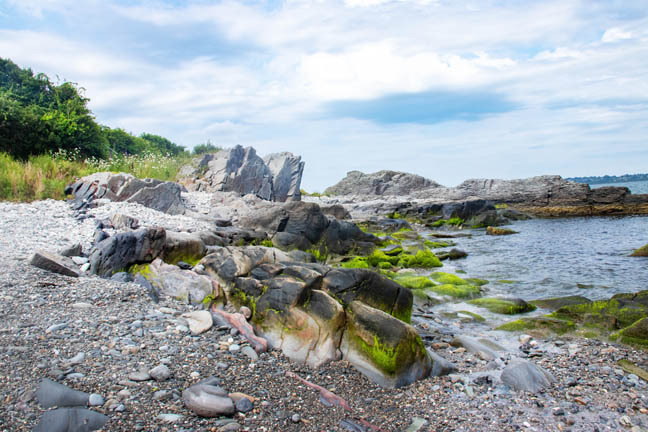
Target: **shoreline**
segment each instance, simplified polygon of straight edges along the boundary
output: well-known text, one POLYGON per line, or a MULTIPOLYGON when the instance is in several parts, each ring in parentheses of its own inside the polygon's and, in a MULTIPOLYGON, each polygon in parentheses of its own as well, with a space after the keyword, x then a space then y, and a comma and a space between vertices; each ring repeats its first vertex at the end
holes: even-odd
MULTIPOLYGON (((108 281, 95 276, 72 279, 35 269, 22 261, 36 246, 57 249, 77 240, 88 245, 92 237, 92 220, 77 221, 66 203, 45 201, 28 204, 1 204, 4 216, 2 247, 10 252, 2 260, 6 270, 1 277, 4 322, 0 333, 2 352, 3 399, 7 401, 0 413, 0 427, 9 430, 31 430, 42 412, 32 395, 40 378, 60 371, 65 376, 82 372, 83 378, 61 380, 70 387, 97 393, 124 406, 124 411, 96 408, 109 416, 108 430, 147 430, 155 428, 202 430, 235 430, 236 426, 219 425, 216 420, 197 417, 176 398, 186 386, 214 374, 229 391, 240 391, 256 398, 253 412, 232 418, 242 430, 347 430, 362 419, 384 430, 405 430, 417 417, 429 421, 421 430, 594 430, 615 430, 630 423, 639 428, 648 428, 648 395, 645 382, 621 374, 616 362, 624 357, 645 367, 645 353, 628 347, 595 340, 550 338, 521 342, 516 335, 517 355, 527 355, 554 375, 556 383, 536 395, 509 390, 488 380, 493 363, 461 347, 450 347, 450 334, 434 341, 438 352, 458 367, 457 373, 442 377, 431 377, 402 388, 385 389, 375 385, 345 362, 332 362, 316 370, 287 360, 279 351, 266 352, 255 364, 238 351, 220 350, 219 340, 238 342, 241 347, 246 343, 224 329, 215 328, 197 337, 184 333, 178 313, 155 313, 165 307, 181 312, 195 308, 171 299, 154 306, 140 285, 108 281), (289 370, 334 392, 349 402, 352 412, 322 405, 315 391, 284 376, 289 370), (147 382, 133 385, 126 382, 128 373, 163 362, 165 358, 174 378, 163 383, 147 382), (79 352, 86 352, 86 361, 66 371, 61 365, 79 352), (182 414, 183 419, 171 424, 156 417, 160 413, 182 414), (50 325, 63 322, 69 326, 58 332, 46 333, 50 325), (153 399, 157 388, 170 392, 167 400, 153 399), (140 337, 132 323, 141 320, 144 333, 140 337), (34 224, 35 213, 45 228, 42 232, 34 224), (73 306, 79 302, 94 305, 86 310, 73 306), (220 361, 230 364, 226 370, 214 366, 220 361), (488 414, 488 423, 475 422, 488 414), (299 422, 293 423, 292 415, 299 414, 299 422)), ((174 227, 187 222, 183 216, 168 216, 135 204, 113 203, 91 210, 101 216, 125 207, 125 213, 174 227)), ((510 358, 511 352, 503 352, 503 359, 510 358)), ((194 221, 197 230, 202 222, 194 221)))

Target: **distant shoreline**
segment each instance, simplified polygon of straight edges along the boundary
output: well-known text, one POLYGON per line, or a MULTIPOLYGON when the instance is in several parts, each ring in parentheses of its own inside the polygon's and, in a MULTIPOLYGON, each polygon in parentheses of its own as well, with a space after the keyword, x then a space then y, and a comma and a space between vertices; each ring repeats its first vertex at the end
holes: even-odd
POLYGON ((637 181, 648 181, 648 174, 627 174, 620 176, 612 176, 608 175, 602 176, 578 177, 566 178, 567 180, 579 183, 595 184, 618 183, 623 183, 637 181))

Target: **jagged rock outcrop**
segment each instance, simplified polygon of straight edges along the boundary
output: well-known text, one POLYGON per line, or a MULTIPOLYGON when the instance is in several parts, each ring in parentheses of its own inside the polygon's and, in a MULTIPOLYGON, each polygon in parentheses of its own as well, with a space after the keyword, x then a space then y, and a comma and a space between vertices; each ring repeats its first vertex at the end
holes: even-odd
POLYGON ((388 195, 405 196, 417 191, 425 189, 441 187, 438 183, 418 175, 387 170, 383 170, 372 174, 365 174, 359 171, 351 171, 347 173, 347 176, 335 185, 330 187, 325 190, 325 194, 334 196, 339 195, 350 195, 379 196, 388 195))
POLYGON ((166 241, 166 233, 164 229, 160 228, 148 228, 135 231, 122 232, 99 242, 95 244, 89 258, 90 266, 90 271, 101 276, 112 276, 112 274, 123 271, 133 264, 148 263, 152 261, 160 255, 164 249, 166 241))
POLYGON ((287 201, 299 201, 301 197, 300 187, 305 163, 301 161, 301 157, 288 152, 268 154, 263 159, 271 172, 273 177, 273 187, 274 201, 284 202, 287 201))
POLYGON ((100 172, 84 177, 72 184, 66 186, 65 194, 74 196, 73 208, 80 209, 90 204, 94 199, 103 198, 112 200, 138 203, 150 208, 173 215, 186 213, 186 208, 181 198, 182 186, 172 182, 164 182, 154 179, 139 179, 129 174, 121 173, 100 172))
POLYGON ((299 201, 301 197, 300 188, 304 165, 300 157, 287 152, 271 154, 262 159, 256 152, 254 148, 237 145, 233 148, 206 155, 181 169, 180 174, 182 178, 181 182, 190 190, 213 192, 235 192, 241 195, 253 194, 265 200, 274 201, 299 201))

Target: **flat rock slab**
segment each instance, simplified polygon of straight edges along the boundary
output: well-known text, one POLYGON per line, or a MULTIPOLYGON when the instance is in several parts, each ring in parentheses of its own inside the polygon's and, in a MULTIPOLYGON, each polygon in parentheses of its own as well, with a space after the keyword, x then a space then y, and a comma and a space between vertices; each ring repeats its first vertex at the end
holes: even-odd
POLYGON ((72 277, 79 277, 79 271, 75 263, 70 258, 57 254, 44 251, 37 251, 30 259, 29 263, 34 266, 48 271, 72 277))
POLYGON ((197 335, 205 332, 209 330, 213 325, 213 321, 211 313, 208 311, 196 311, 183 314, 182 317, 188 322, 190 331, 193 335, 197 335))
POLYGON ((110 418, 104 415, 87 409, 75 408, 60 408, 55 410, 46 412, 39 423, 34 430, 34 432, 88 432, 102 429, 110 418))
POLYGON ((68 406, 87 406, 89 398, 89 394, 81 391, 71 389, 64 385, 55 382, 47 378, 43 378, 37 391, 36 396, 39 403, 43 408, 49 408, 55 406, 59 406, 63 407, 68 406))
POLYGON ((503 371, 501 377, 503 383, 509 387, 516 390, 535 393, 549 386, 555 379, 551 374, 535 364, 525 360, 519 359, 512 361, 503 371))
POLYGON ((196 414, 202 417, 208 417, 229 416, 234 414, 236 410, 233 402, 225 390, 217 386, 202 384, 197 384, 183 391, 182 397, 185 405, 196 414))

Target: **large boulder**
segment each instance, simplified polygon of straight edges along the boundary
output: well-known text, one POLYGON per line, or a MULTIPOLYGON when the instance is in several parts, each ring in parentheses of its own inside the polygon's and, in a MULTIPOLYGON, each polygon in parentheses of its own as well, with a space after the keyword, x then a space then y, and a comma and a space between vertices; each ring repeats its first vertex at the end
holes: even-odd
POLYGON ((89 257, 90 267, 90 271, 101 276, 110 276, 115 273, 125 270, 133 264, 144 263, 149 263, 159 256, 163 250, 166 242, 166 233, 164 229, 160 228, 147 228, 133 231, 118 233, 106 239, 101 241, 95 245, 89 257))
POLYGON ((384 312, 357 301, 353 301, 347 309, 347 325, 341 343, 341 350, 344 358, 372 380, 380 385, 388 387, 397 387, 410 384, 417 380, 428 376, 432 368, 432 362, 419 336, 414 328, 384 312))
POLYGON ((335 185, 330 187, 325 190, 325 194, 330 195, 360 195, 364 196, 371 195, 377 196, 392 195, 399 196, 408 195, 415 191, 440 187, 438 183, 418 175, 387 170, 383 170, 372 174, 365 174, 359 171, 351 171, 347 173, 347 176, 335 185))
POLYGON ((196 263, 206 255, 207 249, 205 244, 202 239, 200 234, 193 233, 166 231, 166 239, 162 256, 163 260, 169 264, 175 264, 181 261, 192 264, 196 263))
POLYGON ((289 201, 301 201, 301 196, 300 187, 305 163, 301 161, 301 157, 288 152, 270 154, 263 158, 265 163, 272 174, 273 178, 273 186, 274 200, 282 202, 289 201))
POLYGON ((181 197, 182 187, 174 182, 164 182, 154 179, 139 179, 129 174, 121 173, 100 172, 82 178, 74 183, 66 186, 65 193, 74 196, 74 208, 81 208, 98 198, 109 199, 113 201, 124 201, 137 203, 153 209, 173 215, 185 213, 186 209, 181 197))
POLYGON ((219 297, 220 291, 217 284, 206 276, 198 274, 190 270, 182 270, 178 266, 166 264, 159 257, 149 264, 136 265, 130 268, 133 273, 141 275, 148 280, 153 287, 156 288, 158 293, 173 298, 190 303, 200 303, 208 296, 219 297))
POLYGON ((226 283, 233 283, 236 278, 247 275, 255 268, 263 264, 272 264, 280 262, 289 262, 293 260, 290 256, 278 249, 261 246, 248 246, 244 247, 218 247, 214 248, 213 252, 203 258, 199 263, 207 274, 213 278, 219 279, 226 283))

